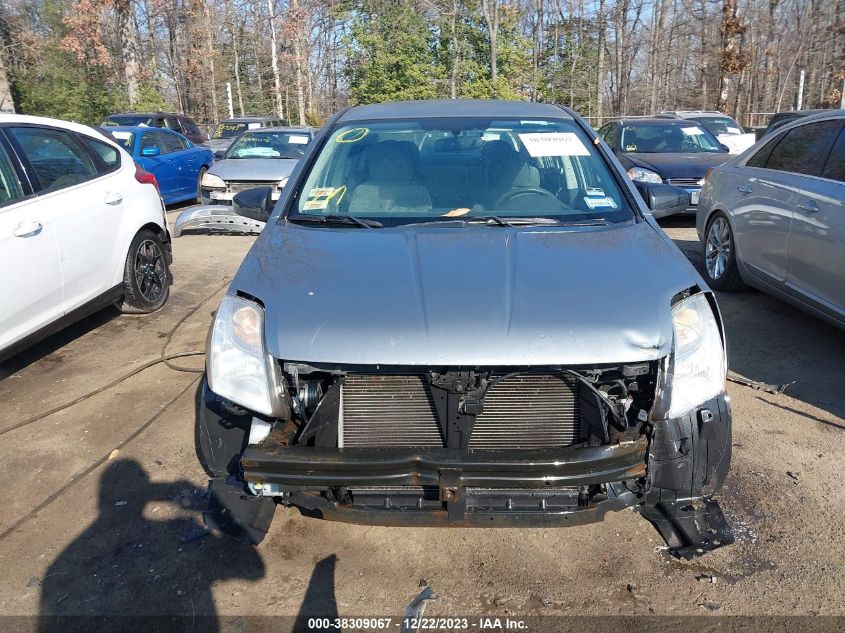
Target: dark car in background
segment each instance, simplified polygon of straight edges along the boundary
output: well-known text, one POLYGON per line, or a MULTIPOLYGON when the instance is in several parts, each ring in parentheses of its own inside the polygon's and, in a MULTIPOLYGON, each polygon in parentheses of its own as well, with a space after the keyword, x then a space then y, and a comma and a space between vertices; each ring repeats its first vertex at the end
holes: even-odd
POLYGON ((112 127, 108 129, 112 138, 132 156, 136 163, 155 177, 163 202, 167 204, 198 199, 200 192, 200 181, 214 159, 210 148, 195 145, 184 136, 170 130, 145 127, 112 127))
POLYGON ((272 200, 277 200, 297 162, 304 156, 313 136, 313 130, 308 127, 290 127, 261 128, 246 132, 239 136, 203 176, 201 185, 200 200, 205 205, 231 205, 233 196, 240 191, 259 186, 269 186, 272 190, 272 200))
POLYGON ((217 158, 222 158, 222 156, 235 139, 245 132, 256 129, 271 127, 280 127, 288 124, 274 115, 261 116, 257 115, 245 116, 230 118, 220 122, 215 128, 207 144, 215 154, 217 158))
POLYGON ((747 131, 733 118, 719 111, 667 111, 659 113, 658 118, 670 118, 691 120, 700 124, 717 137, 720 142, 727 146, 731 154, 740 154, 754 144, 757 140, 753 131, 747 131))
MULTIPOLYGON (((615 153, 632 180, 643 183, 666 183, 682 189, 690 195, 690 205, 673 213, 695 215, 701 189, 708 170, 725 162, 730 158, 728 148, 703 126, 694 121, 659 118, 643 118, 639 119, 624 119, 608 123, 600 128, 599 134, 615 153)), ((669 213, 655 213, 656 218, 669 213)))
POLYGON ((772 115, 767 126, 760 137, 766 136, 799 119, 808 116, 830 112, 832 110, 820 109, 809 109, 805 110, 798 110, 779 112, 772 115))
POLYGON ((108 115, 100 126, 106 128, 118 126, 129 127, 139 126, 165 128, 180 133, 196 144, 205 144, 206 138, 198 126, 190 117, 183 114, 160 112, 153 112, 133 113, 119 113, 108 115))

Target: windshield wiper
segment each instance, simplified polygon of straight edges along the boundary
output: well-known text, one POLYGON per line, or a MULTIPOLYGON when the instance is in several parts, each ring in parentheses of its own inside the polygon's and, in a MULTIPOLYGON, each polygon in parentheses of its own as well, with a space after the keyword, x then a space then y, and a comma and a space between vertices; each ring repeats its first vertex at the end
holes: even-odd
POLYGON ((330 224, 339 225, 337 224, 356 226, 371 229, 382 228, 383 223, 373 220, 363 219, 348 215, 330 214, 325 215, 301 215, 289 216, 288 221, 294 222, 330 224))
POLYGON ((466 219, 466 223, 481 223, 492 226, 498 226, 509 227, 529 225, 558 225, 562 222, 556 218, 542 217, 511 217, 503 218, 499 216, 491 215, 486 216, 479 216, 471 217, 466 219))

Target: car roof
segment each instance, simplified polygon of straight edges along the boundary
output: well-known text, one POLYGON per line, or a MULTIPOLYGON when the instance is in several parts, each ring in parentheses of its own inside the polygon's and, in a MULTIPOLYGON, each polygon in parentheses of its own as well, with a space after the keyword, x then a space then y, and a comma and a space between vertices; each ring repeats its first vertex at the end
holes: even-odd
POLYGON ((275 120, 279 117, 272 115, 245 115, 243 116, 233 117, 220 121, 220 123, 237 122, 250 122, 270 120, 275 120))
POLYGON ((427 100, 392 102, 355 106, 345 111, 338 119, 338 123, 365 120, 385 120, 409 118, 444 118, 482 116, 517 117, 527 116, 563 119, 573 118, 566 112, 556 105, 519 101, 483 100, 459 100, 427 100))
POLYGON ((0 124, 9 123, 13 123, 49 126, 61 128, 83 133, 96 138, 102 137, 93 127, 79 123, 53 118, 11 113, 0 113, 0 124))
POLYGON ((189 118, 188 115, 173 112, 155 111, 146 111, 144 112, 124 112, 112 113, 106 116, 106 118, 110 116, 173 116, 189 118))
POLYGON ((774 134, 779 134, 784 131, 813 122, 823 120, 845 118, 845 110, 841 109, 827 109, 823 110, 814 110, 812 114, 807 114, 791 117, 791 120, 787 120, 775 130, 771 132, 772 136, 769 138, 774 138, 774 134))
POLYGON ((311 133, 313 129, 306 126, 275 126, 269 127, 256 128, 251 130, 247 130, 244 134, 257 133, 282 132, 292 132, 311 133))
POLYGON ((126 131, 134 133, 142 133, 146 131, 161 133, 161 132, 175 134, 180 136, 184 136, 174 130, 163 128, 148 126, 105 126, 101 128, 110 132, 117 131, 126 131))
POLYGON ((624 118, 614 121, 624 125, 638 124, 649 125, 658 125, 685 126, 689 126, 690 124, 687 119, 676 119, 665 117, 647 117, 645 118, 624 118))

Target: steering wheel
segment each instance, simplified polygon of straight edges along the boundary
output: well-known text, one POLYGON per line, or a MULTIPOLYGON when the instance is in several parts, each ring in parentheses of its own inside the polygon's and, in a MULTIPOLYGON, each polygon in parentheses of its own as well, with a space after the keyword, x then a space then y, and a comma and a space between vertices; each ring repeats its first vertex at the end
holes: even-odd
POLYGON ((563 209, 563 205, 559 199, 547 190, 541 188, 531 187, 519 187, 521 188, 512 189, 501 196, 494 204, 492 210, 501 211, 517 211, 522 209, 507 208, 510 204, 517 203, 523 198, 527 196, 538 196, 548 201, 553 201, 554 205, 549 207, 542 207, 536 210, 544 211, 547 210, 558 210, 563 209))

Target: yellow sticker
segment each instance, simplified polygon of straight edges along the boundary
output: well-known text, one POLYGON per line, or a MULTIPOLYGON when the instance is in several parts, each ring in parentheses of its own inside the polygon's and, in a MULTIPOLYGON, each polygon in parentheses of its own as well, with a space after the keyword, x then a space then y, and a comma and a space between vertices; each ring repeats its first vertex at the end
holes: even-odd
POLYGON ((470 208, 456 208, 445 213, 440 217, 457 217, 465 215, 470 212, 470 208))
POLYGON ((344 185, 336 188, 331 187, 317 188, 311 189, 303 206, 303 210, 325 209, 330 201, 336 198, 336 204, 339 204, 348 188, 344 185))
POLYGON ((359 128, 353 128, 345 131, 338 135, 335 140, 338 143, 351 143, 359 141, 366 137, 369 133, 369 129, 361 127, 359 128))

